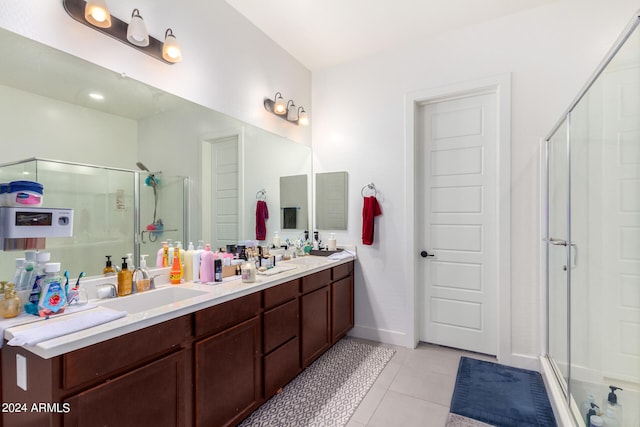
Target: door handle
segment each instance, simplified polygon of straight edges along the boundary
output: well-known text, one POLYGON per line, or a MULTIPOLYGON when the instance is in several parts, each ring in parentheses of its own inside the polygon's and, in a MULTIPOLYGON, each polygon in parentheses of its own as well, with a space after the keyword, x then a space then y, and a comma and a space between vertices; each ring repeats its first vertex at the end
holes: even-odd
POLYGON ((435 257, 435 254, 430 254, 425 250, 424 250, 420 252, 421 257, 425 258, 428 257, 435 257))
MULTIPOLYGON (((554 246, 565 246, 563 247, 572 246, 573 262, 572 268, 576 268, 578 265, 578 247, 577 243, 555 238, 542 239, 554 246)), ((567 268, 566 265, 562 267, 566 272, 567 268)))

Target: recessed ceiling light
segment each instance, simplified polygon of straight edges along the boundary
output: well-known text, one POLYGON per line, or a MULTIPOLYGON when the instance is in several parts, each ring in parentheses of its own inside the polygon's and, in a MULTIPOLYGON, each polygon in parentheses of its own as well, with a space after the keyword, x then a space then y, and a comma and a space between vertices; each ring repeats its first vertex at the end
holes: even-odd
POLYGON ((97 100, 104 100, 104 96, 103 95, 98 93, 92 92, 93 93, 89 93, 89 95, 92 99, 97 100))

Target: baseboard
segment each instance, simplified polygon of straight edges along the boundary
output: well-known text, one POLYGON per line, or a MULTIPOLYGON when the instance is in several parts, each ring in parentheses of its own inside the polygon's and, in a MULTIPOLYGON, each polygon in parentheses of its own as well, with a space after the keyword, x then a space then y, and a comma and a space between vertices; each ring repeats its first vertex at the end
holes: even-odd
POLYGON ((502 364, 519 368, 540 372, 541 368, 539 359, 538 357, 520 354, 514 354, 512 353, 498 358, 498 362, 502 364))
POLYGON ((349 336, 395 345, 410 348, 414 348, 414 344, 405 333, 367 327, 359 325, 355 325, 353 329, 348 334, 349 336))

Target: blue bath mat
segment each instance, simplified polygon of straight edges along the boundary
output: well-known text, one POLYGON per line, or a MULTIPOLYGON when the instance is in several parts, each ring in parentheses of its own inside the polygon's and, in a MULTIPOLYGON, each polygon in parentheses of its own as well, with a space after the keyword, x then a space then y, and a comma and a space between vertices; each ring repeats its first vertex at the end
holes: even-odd
POLYGON ((461 357, 458 370, 454 392, 451 403, 450 412, 500 427, 553 427, 557 426, 541 375, 537 372, 507 366, 465 357, 461 357))

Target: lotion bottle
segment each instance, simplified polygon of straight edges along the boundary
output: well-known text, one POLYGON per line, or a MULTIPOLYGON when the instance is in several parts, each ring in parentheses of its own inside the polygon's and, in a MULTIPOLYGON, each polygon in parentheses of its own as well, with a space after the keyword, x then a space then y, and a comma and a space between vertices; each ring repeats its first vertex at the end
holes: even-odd
POLYGON ((201 257, 204 252, 203 245, 204 242, 201 239, 198 243, 198 247, 193 256, 193 278, 194 282, 200 282, 200 271, 201 257))
POLYGON ((209 244, 207 244, 205 249, 201 256, 199 273, 200 271, 200 281, 203 283, 214 282, 214 255, 211 249, 209 244))

